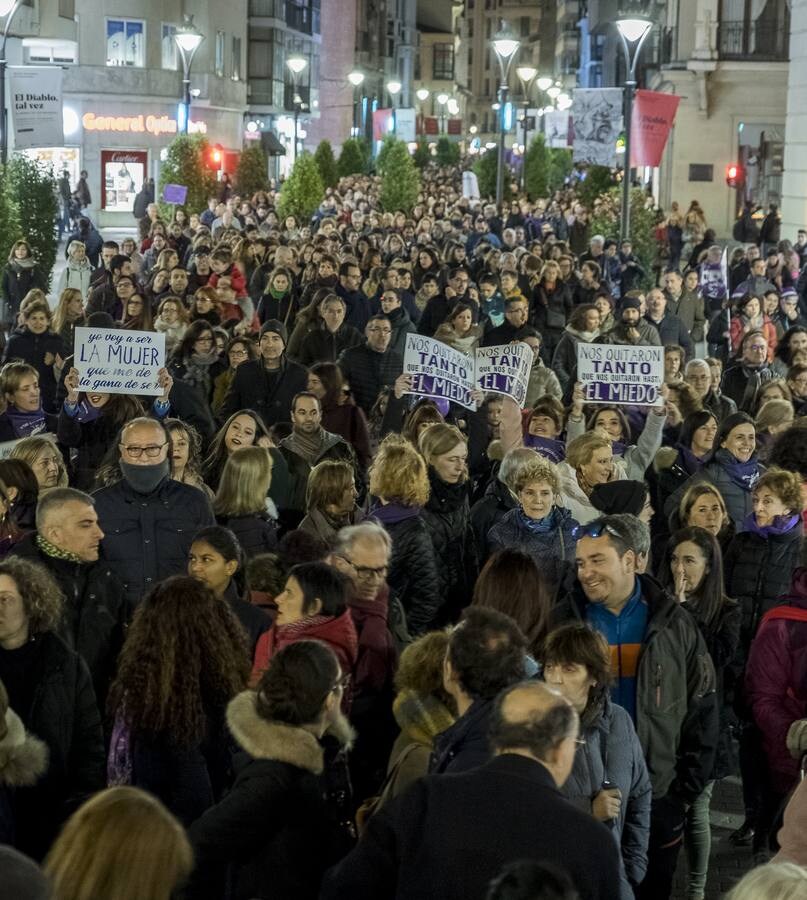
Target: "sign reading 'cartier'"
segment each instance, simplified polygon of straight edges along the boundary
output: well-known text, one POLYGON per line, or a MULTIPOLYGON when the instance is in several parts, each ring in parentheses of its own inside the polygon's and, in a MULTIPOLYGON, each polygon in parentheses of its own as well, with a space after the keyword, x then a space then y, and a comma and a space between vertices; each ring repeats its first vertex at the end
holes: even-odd
MULTIPOLYGON (((82 124, 85 130, 138 133, 147 133, 158 136, 162 134, 177 134, 177 119, 164 115, 160 116, 152 115, 122 116, 100 116, 88 111, 82 117, 82 124)), ((189 133, 207 133, 207 123, 192 120, 189 124, 189 133)))

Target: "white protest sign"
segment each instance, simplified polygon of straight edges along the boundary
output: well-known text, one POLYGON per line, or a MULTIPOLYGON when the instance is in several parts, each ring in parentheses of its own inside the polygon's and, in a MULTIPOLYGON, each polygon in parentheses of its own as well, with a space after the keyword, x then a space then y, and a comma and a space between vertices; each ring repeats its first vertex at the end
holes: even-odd
POLYGON ((640 346, 580 343, 577 346, 577 379, 583 384, 587 402, 654 406, 661 404, 660 389, 664 380, 664 348, 660 346, 640 346))
POLYGON ((62 69, 58 66, 39 67, 23 66, 13 66, 8 68, 10 105, 12 117, 13 143, 15 149, 58 147, 64 147, 64 135, 62 101, 62 69))
POLYGON ((165 364, 165 333, 103 328, 76 327, 75 331, 74 348, 74 365, 79 374, 79 390, 107 393, 158 396, 163 393, 158 383, 158 372, 165 364))
POLYGON ((409 334, 406 338, 403 373, 413 377, 412 389, 408 393, 425 396, 445 398, 473 410, 477 407, 470 395, 474 388, 473 360, 464 354, 435 339, 415 334, 409 334))
POLYGON ((527 393, 531 367, 533 363, 533 351, 526 343, 518 342, 513 344, 479 348, 474 352, 475 372, 475 382, 477 389, 486 392, 500 393, 512 397, 519 406, 523 408, 527 393))

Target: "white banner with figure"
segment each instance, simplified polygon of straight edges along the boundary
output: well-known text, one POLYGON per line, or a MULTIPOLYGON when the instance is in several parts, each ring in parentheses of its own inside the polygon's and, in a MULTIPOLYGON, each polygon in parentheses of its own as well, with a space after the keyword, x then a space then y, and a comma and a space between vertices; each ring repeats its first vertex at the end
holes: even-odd
POLYGON ((598 88, 596 89, 575 89, 574 94, 572 112, 574 138, 573 149, 573 161, 614 168, 616 165, 616 142, 623 129, 623 88, 598 88))
POLYGON ((62 81, 63 73, 61 67, 12 66, 8 68, 10 107, 14 150, 64 146, 62 81))
POLYGON ((160 333, 119 329, 76 327, 74 342, 74 365, 79 374, 79 390, 83 392, 93 391, 103 393, 160 396, 164 392, 158 382, 158 372, 165 364, 165 333, 160 333))

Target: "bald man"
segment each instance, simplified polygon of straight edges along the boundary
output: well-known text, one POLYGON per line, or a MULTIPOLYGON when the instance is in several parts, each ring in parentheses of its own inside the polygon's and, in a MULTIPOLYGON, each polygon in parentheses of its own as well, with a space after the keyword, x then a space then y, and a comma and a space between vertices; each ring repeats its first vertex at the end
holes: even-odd
POLYGON ((325 876, 320 900, 439 897, 443 900, 484 900, 490 881, 512 860, 551 860, 570 875, 582 900, 617 900, 620 895, 619 851, 607 828, 566 801, 558 791, 572 770, 579 724, 577 714, 565 699, 541 682, 521 682, 505 689, 495 701, 490 726, 493 759, 475 770, 452 776, 430 776, 422 779, 372 817, 357 847, 325 876))

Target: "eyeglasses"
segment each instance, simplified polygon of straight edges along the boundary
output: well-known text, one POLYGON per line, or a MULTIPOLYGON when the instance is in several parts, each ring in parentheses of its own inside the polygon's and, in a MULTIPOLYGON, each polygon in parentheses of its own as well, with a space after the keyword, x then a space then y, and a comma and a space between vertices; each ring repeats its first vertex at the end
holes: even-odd
POLYGON ((387 565, 376 568, 362 566, 358 566, 349 558, 345 556, 343 558, 354 570, 358 578, 364 580, 369 580, 373 578, 384 579, 388 572, 389 567, 387 565))
POLYGON ((156 458, 160 453, 163 448, 167 446, 167 442, 158 445, 138 446, 129 446, 119 445, 122 452, 134 459, 140 459, 145 452, 147 458, 156 458))
POLYGON ((245 357, 249 355, 246 350, 239 350, 233 349, 228 352, 231 357, 245 357))
POLYGON ((618 530, 611 525, 600 521, 596 521, 583 525, 577 525, 572 530, 572 536, 574 540, 579 540, 585 537, 598 538, 604 534, 609 534, 624 542, 625 538, 618 530))

